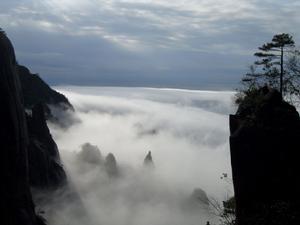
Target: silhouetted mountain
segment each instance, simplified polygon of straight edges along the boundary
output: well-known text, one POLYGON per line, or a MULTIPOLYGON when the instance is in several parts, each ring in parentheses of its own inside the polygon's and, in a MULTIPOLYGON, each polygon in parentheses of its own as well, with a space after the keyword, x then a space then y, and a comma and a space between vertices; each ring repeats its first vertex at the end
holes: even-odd
POLYGON ((253 225, 258 224, 262 225, 285 224, 300 224, 300 166, 299 162, 300 118, 296 108, 283 100, 279 92, 265 87, 261 89, 250 93, 242 101, 236 114, 230 116, 230 146, 234 188, 236 201, 237 225, 253 225))
POLYGON ((21 82, 25 108, 30 108, 30 109, 35 105, 39 103, 58 106, 59 105, 63 108, 68 108, 73 109, 73 107, 68 100, 64 95, 54 90, 46 83, 40 78, 38 74, 32 74, 27 67, 21 65, 17 65, 20 82, 21 82))
POLYGON ((16 70, 16 60, 14 50, 11 43, 4 33, 0 32, 0 100, 1 104, 0 111, 0 116, 1 124, 0 129, 1 151, 0 163, 1 167, 0 171, 1 181, 0 189, 2 197, 0 202, 1 208, 1 224, 10 225, 36 225, 41 224, 44 222, 35 214, 34 205, 31 194, 29 183, 28 153, 27 149, 28 139, 28 134, 24 110, 21 93, 21 88, 18 76, 16 70))

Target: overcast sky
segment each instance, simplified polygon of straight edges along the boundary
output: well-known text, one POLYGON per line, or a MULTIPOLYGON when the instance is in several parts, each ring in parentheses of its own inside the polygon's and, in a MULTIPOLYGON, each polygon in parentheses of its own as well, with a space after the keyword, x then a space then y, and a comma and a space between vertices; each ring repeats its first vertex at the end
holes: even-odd
POLYGON ((13 42, 19 63, 28 66, 32 72, 39 73, 44 79, 52 84, 102 85, 121 86, 162 86, 210 89, 211 88, 230 88, 236 86, 241 76, 254 59, 252 55, 258 46, 271 39, 274 34, 284 32, 292 34, 296 42, 300 44, 300 1, 294 0, 151 0, 0 0, 0 25, 7 33, 13 42))

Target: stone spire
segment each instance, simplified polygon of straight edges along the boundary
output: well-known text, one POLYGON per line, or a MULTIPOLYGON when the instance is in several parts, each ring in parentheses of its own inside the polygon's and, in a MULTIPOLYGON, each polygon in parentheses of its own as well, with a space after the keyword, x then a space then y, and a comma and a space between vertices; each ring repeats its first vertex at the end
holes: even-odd
POLYGON ((144 166, 150 167, 154 167, 153 159, 152 158, 151 151, 149 151, 144 160, 144 166))

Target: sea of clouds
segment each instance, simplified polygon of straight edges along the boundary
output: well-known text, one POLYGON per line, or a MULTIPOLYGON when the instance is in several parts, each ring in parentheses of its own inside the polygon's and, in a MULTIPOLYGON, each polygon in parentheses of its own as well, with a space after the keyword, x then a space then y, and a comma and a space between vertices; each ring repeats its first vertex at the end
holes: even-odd
MULTIPOLYGON (((209 221, 213 224, 219 224, 219 218, 214 215, 214 210, 190 198, 194 189, 200 188, 206 192, 209 198, 216 199, 220 202, 233 194, 231 184, 221 179, 222 173, 226 173, 231 176, 229 145, 229 126, 228 115, 235 112, 236 108, 233 103, 234 93, 226 91, 202 91, 171 89, 140 88, 100 87, 81 87, 69 86, 67 87, 54 87, 60 92, 66 95, 75 108, 75 114, 76 122, 68 128, 63 128, 54 124, 49 123, 51 132, 58 145, 64 165, 70 180, 81 200, 90 220, 85 224, 108 225, 197 225, 204 224, 209 221), (113 153, 116 159, 120 175, 116 178, 109 177, 101 168, 96 166, 82 170, 82 165, 76 156, 85 142, 98 146, 104 158, 109 153, 113 153), (143 166, 143 161, 148 151, 152 152, 154 168, 150 169, 143 166)), ((52 218, 48 218, 50 224, 66 225, 71 224, 80 224, 77 212, 72 210, 72 205, 68 204, 52 218)))

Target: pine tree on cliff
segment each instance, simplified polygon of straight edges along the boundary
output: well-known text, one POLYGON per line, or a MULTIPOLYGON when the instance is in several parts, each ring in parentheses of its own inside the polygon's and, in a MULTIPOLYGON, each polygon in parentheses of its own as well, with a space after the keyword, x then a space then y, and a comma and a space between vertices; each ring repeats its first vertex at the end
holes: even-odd
POLYGON ((273 36, 272 41, 262 45, 259 49, 260 51, 254 54, 258 59, 250 68, 251 71, 242 79, 242 83, 250 89, 257 88, 262 86, 266 84, 271 87, 277 89, 283 97, 288 94, 300 96, 300 88, 299 84, 300 78, 300 74, 295 72, 291 71, 291 64, 289 63, 292 59, 297 62, 297 57, 298 51, 294 50, 295 43, 292 36, 283 32, 282 34, 277 34, 273 36))

